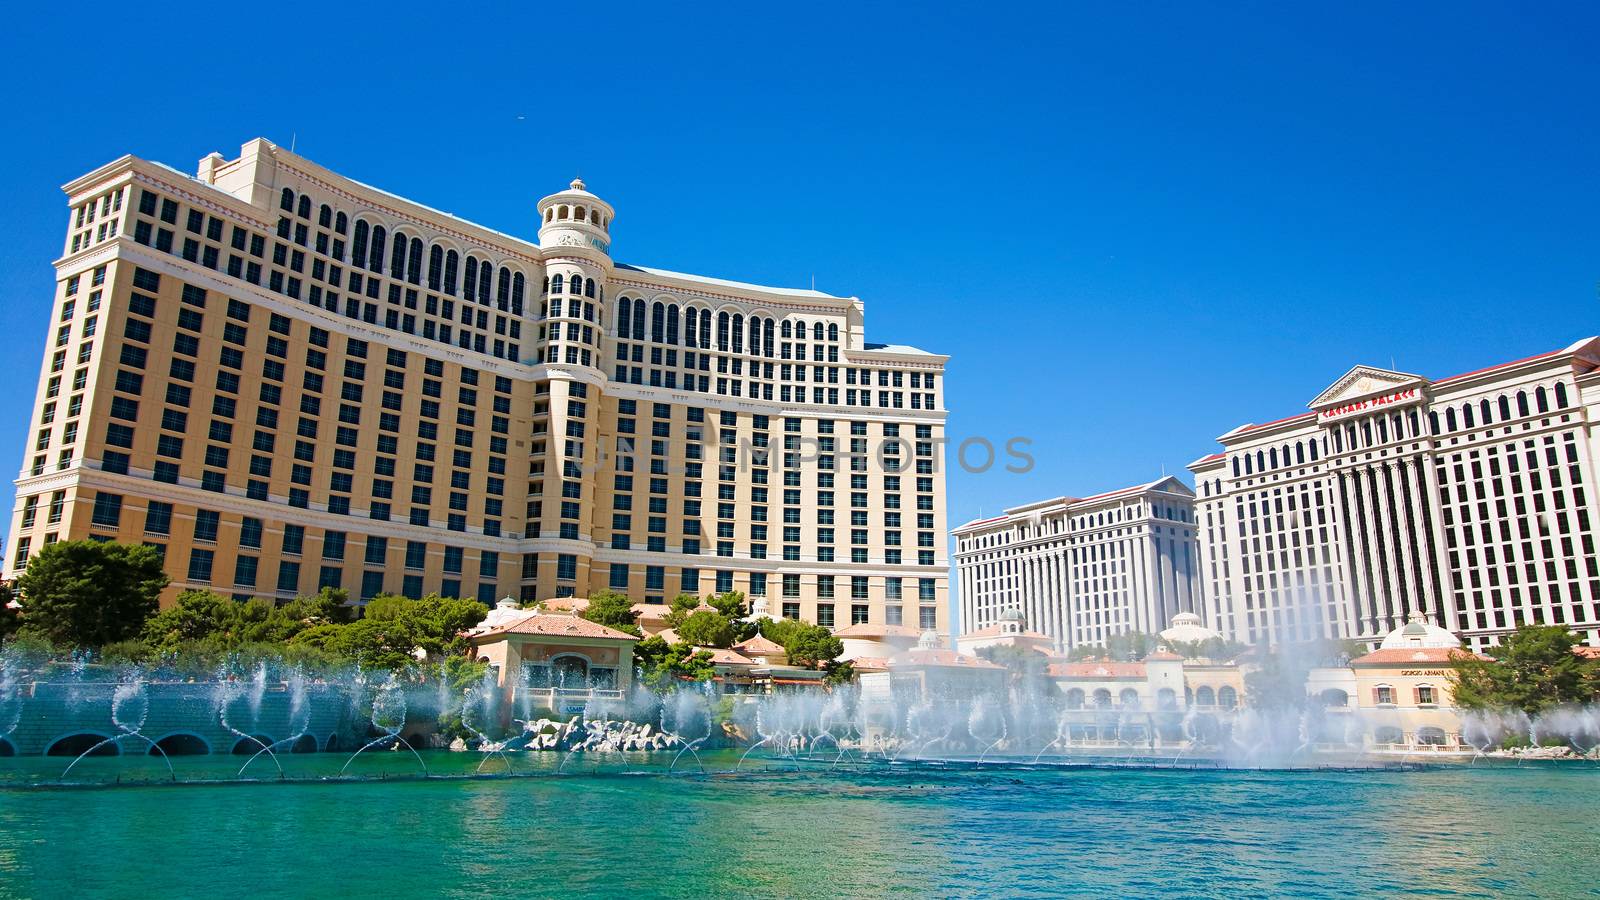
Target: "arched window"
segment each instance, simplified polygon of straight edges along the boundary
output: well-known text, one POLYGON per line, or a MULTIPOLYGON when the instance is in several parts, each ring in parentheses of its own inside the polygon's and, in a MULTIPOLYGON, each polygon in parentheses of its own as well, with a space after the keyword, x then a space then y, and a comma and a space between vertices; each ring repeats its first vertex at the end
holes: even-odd
POLYGON ((729 349, 730 315, 725 311, 718 313, 717 322, 717 349, 725 353, 729 349))
POLYGON ((331 227, 333 218, 331 206, 325 204, 321 204, 318 213, 318 227, 327 228, 331 227))
POLYGON ((1462 418, 1463 426, 1468 429, 1475 427, 1475 420, 1474 413, 1471 403, 1465 403, 1462 408, 1462 418))
POLYGON ((1398 744, 1402 743, 1404 739, 1402 730, 1394 726, 1380 726, 1374 730, 1374 742, 1380 744, 1398 744))
MULTIPOLYGON (((556 273, 550 280, 550 287, 549 289, 551 293, 562 293, 564 289, 564 281, 562 273, 556 273)), ((469 267, 471 261, 469 257, 469 267)))
POLYGON ((1363 440, 1363 446, 1370 447, 1373 445, 1373 437, 1372 424, 1370 420, 1366 420, 1361 423, 1361 432, 1363 440))
POLYGON ((1519 416, 1528 416, 1530 412, 1527 394, 1524 390, 1517 393, 1517 408, 1519 416))
POLYGON ((1498 405, 1499 417, 1501 421, 1508 421, 1511 417, 1510 401, 1507 396, 1501 395, 1498 399, 1498 405))
POLYGON ((1217 697, 1218 705, 1225 709, 1233 709, 1237 704, 1237 692, 1232 686, 1224 686, 1217 691, 1217 697))
POLYGON ((665 334, 665 303, 656 300, 651 307, 651 332, 650 339, 655 342, 662 342, 665 334))
POLYGON ((1233 477, 1237 478, 1241 476, 1239 458, 1235 457, 1232 461, 1232 471, 1233 477))
POLYGON ((828 340, 832 342, 838 341, 839 337, 839 331, 836 323, 830 323, 828 326, 828 340))
POLYGON ((405 236, 397 232, 394 236, 394 240, 390 260, 390 275, 397 280, 405 278, 406 269, 407 241, 405 236))
MULTIPOLYGON (((465 260, 465 265, 463 281, 463 298, 470 301, 476 300, 478 271, 477 261, 474 256, 468 255, 465 260)), ((558 282, 561 276, 556 275, 555 278, 558 282)))
POLYGON ((1565 386, 1563 382, 1557 382, 1554 386, 1555 405, 1557 409, 1564 409, 1568 406, 1567 393, 1565 386))
POLYGON ((1446 410, 1445 420, 1446 430, 1452 432, 1457 429, 1457 418, 1455 408, 1450 408, 1446 410))
POLYGON ((1297 465, 1302 465, 1306 463, 1305 452, 1305 445, 1302 441, 1295 444, 1295 461, 1297 465))
POLYGON ((697 343, 696 339, 698 319, 698 310, 692 306, 686 308, 685 319, 685 326, 684 345, 694 347, 697 343))
POLYGON ((504 312, 509 305, 511 277, 509 268, 502 267, 499 271, 496 298, 499 308, 504 312))
POLYGON ((1080 709, 1084 706, 1085 695, 1083 690, 1079 688, 1070 688, 1066 694, 1066 706, 1070 709, 1080 709))
POLYGON ((679 309, 674 303, 667 306, 666 317, 666 343, 674 345, 679 344, 679 309))
POLYGON ((596 296, 595 291, 595 281, 592 279, 585 279, 584 291, 584 295, 589 298, 593 298, 596 296))
POLYGON ((1258 450, 1256 454, 1256 466, 1257 470, 1263 473, 1267 471, 1265 452, 1258 450))
POLYGON ((519 316, 523 314, 525 295, 525 277, 523 273, 517 271, 513 276, 511 301, 513 314, 519 316))
POLYGON ((1141 703, 1137 691, 1132 688, 1124 688, 1119 695, 1119 703, 1122 709, 1135 710, 1140 709, 1141 703))
POLYGON ((491 263, 486 260, 481 260, 479 264, 479 288, 478 303, 488 305, 491 299, 491 292, 494 282, 494 268, 491 263))
POLYGON ((420 239, 413 237, 410 242, 408 265, 406 271, 406 280, 413 284, 421 284, 422 274, 423 244, 420 239))
POLYGON ((1480 412, 1480 421, 1485 425, 1490 424, 1493 420, 1491 412, 1491 405, 1488 399, 1484 399, 1480 401, 1479 414, 1480 412))
POLYGON ((1432 435, 1437 435, 1441 433, 1439 416, 1437 411, 1429 411, 1429 418, 1432 435))
POLYGON ((381 226, 374 226, 372 230, 371 247, 367 264, 367 268, 376 273, 382 273, 383 265, 387 234, 385 229, 381 226))
POLYGON ((710 336, 711 322, 711 314, 709 310, 703 310, 700 317, 699 334, 699 344, 702 349, 709 349, 711 346, 710 336))
POLYGON ((1445 731, 1435 726, 1423 726, 1416 731, 1416 741, 1419 745, 1430 746, 1446 746, 1448 739, 1445 731))
POLYGON ((355 225, 351 248, 351 264, 358 267, 364 267, 367 250, 369 234, 369 228, 366 222, 358 220, 355 225))
POLYGON ((1378 426, 1379 440, 1380 443, 1387 443, 1389 438, 1387 422, 1384 418, 1379 418, 1377 422, 1378 426))
POLYGON ((1538 386, 1535 392, 1535 402, 1537 410, 1541 414, 1549 412, 1549 406, 1547 392, 1543 386, 1538 386))
POLYGON ((764 328, 764 346, 765 354, 768 358, 775 356, 774 339, 774 320, 770 319, 765 319, 764 328))
POLYGON ((445 256, 444 277, 444 283, 443 288, 446 293, 452 296, 456 295, 459 258, 458 252, 452 249, 446 252, 445 256))
POLYGON ((749 352, 753 355, 759 355, 761 343, 761 318, 752 316, 749 320, 749 352))
POLYGON ((744 317, 740 314, 735 314, 732 318, 732 351, 736 353, 743 353, 743 345, 744 317))
POLYGON ((644 340, 647 336, 645 328, 646 311, 646 302, 642 299, 635 301, 633 312, 633 335, 635 340, 644 340))
POLYGON ((1211 687, 1207 686, 1201 686, 1195 693, 1195 701, 1197 705, 1208 707, 1216 705, 1216 700, 1215 693, 1211 687))
POLYGON ((1337 453, 1343 451, 1343 433, 1341 429, 1336 429, 1331 432, 1334 451, 1337 453))
POLYGON ((1270 464, 1270 468, 1277 468, 1279 464, 1278 448, 1274 447, 1269 450, 1268 460, 1270 464))
POLYGON ((298 203, 298 216, 303 219, 309 220, 311 217, 311 202, 308 196, 302 194, 298 203))
POLYGON ((280 210, 293 213, 295 196, 293 191, 290 188, 286 187, 282 189, 280 201, 280 210))
POLYGON ((1329 688, 1322 691, 1319 695, 1320 702, 1325 708, 1344 708, 1348 706, 1348 695, 1346 691, 1336 688, 1329 688))
POLYGON ((1105 709, 1112 707, 1112 696, 1110 690, 1103 688, 1095 690, 1093 695, 1094 705, 1099 708, 1105 709))
POLYGON ((1177 700, 1176 693, 1172 688, 1165 687, 1158 689, 1157 696, 1157 703, 1159 709, 1166 710, 1173 710, 1177 708, 1177 700))
POLYGON ((805 321, 797 321, 795 324, 795 336, 796 340, 802 341, 806 340, 807 332, 807 327, 805 321))
POLYGON ((429 249, 429 259, 427 285, 430 290, 437 291, 441 289, 444 259, 443 247, 434 243, 429 249))
POLYGON ((631 337, 630 319, 633 300, 625 295, 619 301, 616 319, 616 333, 618 337, 625 338, 631 337))
POLYGON ((788 339, 792 338, 792 324, 787 320, 782 323, 781 330, 781 335, 783 339, 788 339))
POLYGON ((346 233, 348 222, 348 217, 343 211, 336 213, 334 228, 335 232, 342 235, 346 233))

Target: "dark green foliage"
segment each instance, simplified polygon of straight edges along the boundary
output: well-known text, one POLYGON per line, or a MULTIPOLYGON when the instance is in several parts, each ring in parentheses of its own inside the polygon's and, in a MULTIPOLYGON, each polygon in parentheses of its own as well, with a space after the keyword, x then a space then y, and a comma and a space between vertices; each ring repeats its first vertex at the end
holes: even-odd
POLYGON ((1579 641, 1563 626, 1523 625, 1498 645, 1488 649, 1486 659, 1463 653, 1457 657, 1451 677, 1454 701, 1458 707, 1487 710, 1521 710, 1531 715, 1564 704, 1589 703, 1600 697, 1600 660, 1582 657, 1572 651, 1579 641))
POLYGON ((56 542, 45 546, 30 558, 26 570, 17 580, 17 588, 24 596, 22 628, 58 646, 71 647, 98 647, 136 636, 148 618, 157 612, 159 594, 168 584, 161 556, 152 547, 85 540, 56 542))
POLYGON ((608 591, 589 596, 587 607, 578 614, 585 619, 638 637, 641 633, 637 625, 637 615, 632 609, 633 604, 630 598, 622 594, 608 591))

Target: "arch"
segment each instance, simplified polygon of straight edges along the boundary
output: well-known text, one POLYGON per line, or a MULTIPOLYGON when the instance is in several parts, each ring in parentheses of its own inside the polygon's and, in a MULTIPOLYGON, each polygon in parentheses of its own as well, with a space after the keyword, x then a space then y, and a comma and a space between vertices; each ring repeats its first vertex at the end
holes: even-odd
POLYGON ((619 299, 615 321, 615 333, 619 338, 631 338, 630 319, 633 300, 627 296, 623 296, 619 299))
POLYGON ((1277 447, 1272 447, 1269 451, 1268 457, 1270 468, 1275 469, 1279 467, 1279 456, 1277 447))
POLYGON ((679 307, 675 304, 668 304, 666 312, 666 344, 678 344, 680 339, 679 328, 679 307))
POLYGON ((711 345, 710 333, 711 329, 711 314, 710 310, 702 310, 700 315, 699 332, 699 346, 703 349, 710 349, 711 345))
POLYGON ((742 353, 744 341, 744 318, 742 314, 735 313, 732 317, 732 342, 731 347, 733 353, 742 353))
POLYGON ((592 663, 586 655, 568 652, 556 655, 549 660, 552 683, 559 686, 579 679, 581 683, 587 684, 592 663))
MULTIPOLYGON (((560 273, 556 273, 551 277, 550 282, 549 292, 553 294, 564 293, 564 276, 560 273)), ((472 257, 468 257, 469 270, 473 263, 472 257)), ((468 277, 469 281, 474 277, 469 271, 468 277)), ((471 299, 470 292, 467 298, 471 299)))
POLYGON ((1557 409, 1565 409, 1568 405, 1567 392, 1564 383, 1559 381, 1554 384, 1553 389, 1555 401, 1555 405, 1557 409))
POLYGON ((383 226, 373 226, 371 233, 371 244, 368 262, 366 267, 374 273, 382 273, 387 234, 383 226))
POLYGON ((1462 422, 1464 427, 1470 429, 1475 427, 1475 415, 1471 402, 1462 404, 1462 422))
POLYGON ((313 753, 318 752, 317 740, 314 735, 308 734, 302 734, 291 743, 290 752, 295 753, 313 753))
POLYGON ((1448 742, 1448 736, 1444 730, 1435 726, 1425 726, 1418 729, 1416 733, 1416 743, 1425 746, 1445 746, 1448 742))
POLYGON ((646 319, 647 311, 645 301, 641 298, 635 301, 633 311, 633 335, 635 340, 643 340, 647 338, 646 327, 646 319))
POLYGON ((348 217, 346 213, 340 211, 335 214, 335 220, 334 229, 337 234, 345 234, 348 226, 348 217))
POLYGON ((1536 388, 1535 393, 1535 405, 1538 412, 1542 414, 1549 412, 1548 394, 1542 385, 1536 388))
POLYGON ((355 224, 351 247, 350 261, 353 266, 364 267, 368 246, 370 227, 364 220, 358 220, 355 224))
POLYGON ((663 341, 665 333, 665 312, 666 304, 658 300, 653 303, 651 310, 651 326, 650 339, 654 342, 659 343, 663 341))
POLYGON ((319 227, 328 228, 332 226, 333 219, 332 208, 325 203, 320 205, 318 213, 318 221, 319 227))
POLYGON ((814 341, 822 342, 825 338, 825 324, 818 320, 813 326, 812 336, 814 341))
POLYGON ((763 328, 764 330, 763 338, 764 350, 764 355, 770 358, 775 355, 774 338, 774 320, 770 318, 765 320, 763 328))
POLYGON ((311 202, 309 196, 302 194, 299 199, 297 213, 300 218, 308 220, 311 218, 311 202))
POLYGON ((1503 394, 1498 397, 1497 406, 1498 404, 1499 417, 1501 421, 1508 421, 1511 417, 1511 410, 1509 398, 1503 394))
POLYGON ((1235 457, 1232 461, 1232 474, 1235 479, 1241 476, 1239 457, 1235 457))
POLYGON ((1519 416, 1528 416, 1530 412, 1527 393, 1524 391, 1518 391, 1517 395, 1517 408, 1519 416))
POLYGON ((253 755, 265 747, 272 747, 275 742, 269 735, 255 735, 240 738, 233 746, 230 752, 233 755, 253 755))
POLYGON ((280 199, 280 209, 292 213, 294 209, 295 194, 290 188, 284 187, 281 192, 280 199))
POLYGON ((699 310, 692 306, 687 306, 685 310, 684 345, 691 347, 697 346, 697 334, 699 310))
POLYGON ((1172 710, 1176 709, 1178 705, 1176 692, 1170 687, 1163 687, 1158 690, 1157 695, 1157 708, 1164 710, 1172 710))
POLYGON ((831 342, 837 342, 839 339, 839 331, 837 323, 829 323, 827 330, 827 339, 831 342))
POLYGON ((1201 686, 1195 692, 1195 704, 1208 707, 1216 705, 1216 699, 1214 690, 1209 686, 1201 686))
POLYGON ((781 324, 781 337, 786 340, 792 338, 792 324, 786 320, 781 324))
POLYGON ((165 755, 169 756, 192 755, 208 755, 211 751, 210 745, 199 735, 188 732, 174 732, 155 741, 155 746, 150 748, 149 755, 165 755))
POLYGON ((406 280, 412 284, 421 284, 422 276, 422 266, 424 246, 420 238, 414 237, 410 239, 408 264, 406 268, 406 280))
POLYGON ((584 281, 584 296, 590 298, 595 298, 596 294, 596 284, 593 278, 586 278, 584 281))
POLYGON ((726 311, 720 311, 717 316, 717 350, 726 353, 729 349, 730 327, 730 314, 726 311))
POLYGON ((0 738, 0 758, 17 756, 17 752, 15 747, 7 738, 0 738))
POLYGON ((1329 708, 1346 708, 1349 704, 1349 697, 1347 692, 1338 688, 1328 688, 1317 694, 1322 706, 1329 708))
POLYGON ((1141 702, 1138 692, 1131 687, 1122 689, 1118 698, 1119 706, 1124 709, 1136 710, 1140 708, 1141 702))
POLYGON ((524 307, 526 278, 522 272, 518 271, 513 274, 511 297, 512 312, 516 315, 522 315, 524 307))
POLYGON ((1094 707, 1104 709, 1112 707, 1112 696, 1110 690, 1105 688, 1099 688, 1094 691, 1093 696, 1094 707))
POLYGON ((445 254, 443 291, 447 294, 453 296, 457 294, 457 280, 460 256, 456 250, 450 248, 445 254))
POLYGON ((434 244, 429 247, 428 256, 427 285, 430 290, 440 290, 442 285, 444 261, 444 251, 441 245, 434 244))
POLYGON ((1479 421, 1486 425, 1490 424, 1493 420, 1490 401, 1486 398, 1480 401, 1479 412, 1479 421))
POLYGON ((1455 408, 1447 408, 1445 418, 1446 431, 1453 431, 1457 430, 1457 417, 1455 408))
POLYGON ((117 744, 110 741, 111 736, 102 733, 88 732, 71 733, 58 738, 46 748, 45 755, 55 757, 77 757, 94 748, 92 756, 119 756, 121 751, 117 744), (104 742, 103 746, 95 747, 104 742))
POLYGON ((397 231, 393 236, 393 245, 390 257, 389 271, 396 280, 405 278, 407 251, 407 237, 397 231))
POLYGON ((1374 730, 1374 742, 1381 744, 1398 744, 1403 742, 1404 738, 1403 732, 1400 728, 1393 726, 1380 726, 1374 730))
POLYGON ((1237 705, 1237 691, 1231 686, 1225 685, 1218 690, 1217 695, 1218 706, 1227 709, 1234 709, 1237 705))
POLYGON ((1066 694, 1066 706, 1070 709, 1079 709, 1083 708, 1085 700, 1085 692, 1080 688, 1070 688, 1066 694))
POLYGON ((491 293, 494 283, 494 266, 486 259, 479 261, 479 284, 478 303, 486 305, 491 301, 491 293))
POLYGON ((335 752, 342 749, 342 743, 337 734, 330 734, 324 743, 323 748, 324 752, 335 752))

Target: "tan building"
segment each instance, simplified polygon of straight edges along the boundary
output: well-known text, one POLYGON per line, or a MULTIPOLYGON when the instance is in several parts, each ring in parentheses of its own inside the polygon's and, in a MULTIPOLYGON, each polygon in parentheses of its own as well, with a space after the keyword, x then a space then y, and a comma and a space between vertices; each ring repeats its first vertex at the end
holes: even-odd
POLYGON ((475 657, 488 661, 506 700, 513 703, 565 712, 597 695, 621 697, 630 689, 633 672, 633 645, 639 638, 567 613, 521 609, 510 597, 501 600, 485 621, 468 633, 475 657))
POLYGON ((1426 613, 1478 651, 1523 624, 1560 624, 1600 646, 1600 500, 1596 496, 1600 383, 1600 338, 1589 338, 1551 352, 1441 379, 1359 365, 1309 402, 1309 411, 1263 424, 1242 425, 1219 437, 1224 450, 1194 462, 1206 608, 1200 610, 1207 623, 1233 639, 1249 643, 1303 640, 1322 636, 1378 642, 1416 613, 1426 613))
POLYGON ((1428 622, 1424 616, 1414 613, 1408 623, 1385 636, 1377 650, 1351 660, 1347 667, 1316 668, 1308 673, 1307 690, 1324 712, 1320 742, 1333 747, 1352 745, 1379 750, 1462 750, 1463 717, 1453 700, 1451 677, 1455 657, 1464 653, 1459 636, 1428 622))
POLYGON ((37 548, 56 540, 90 538, 152 543, 164 551, 173 586, 281 599, 335 585, 363 599, 381 591, 531 601, 615 589, 651 605, 680 594, 740 589, 774 614, 840 627, 859 622, 946 629, 943 356, 866 340, 862 301, 811 290, 772 288, 617 263, 610 258, 614 209, 579 183, 537 202, 538 242, 503 234, 348 179, 263 140, 250 141, 236 159, 207 155, 195 177, 128 155, 67 184, 68 225, 5 563, 13 577, 37 548))

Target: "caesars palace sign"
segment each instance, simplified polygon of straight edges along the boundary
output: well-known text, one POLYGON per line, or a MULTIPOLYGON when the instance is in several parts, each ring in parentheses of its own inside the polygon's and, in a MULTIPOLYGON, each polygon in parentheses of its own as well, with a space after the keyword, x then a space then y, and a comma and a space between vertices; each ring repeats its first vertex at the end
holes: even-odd
POLYGON ((1319 420, 1326 421, 1373 410, 1382 407, 1422 399, 1418 388, 1409 388, 1329 408, 1319 412, 1319 420))

